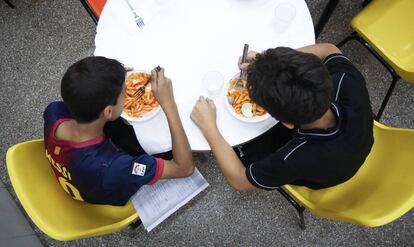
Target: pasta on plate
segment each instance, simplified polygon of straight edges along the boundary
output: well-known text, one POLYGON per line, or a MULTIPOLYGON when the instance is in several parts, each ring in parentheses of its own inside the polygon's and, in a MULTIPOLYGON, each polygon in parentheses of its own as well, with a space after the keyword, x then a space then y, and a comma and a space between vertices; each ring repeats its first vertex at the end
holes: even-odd
POLYGON ((235 77, 230 80, 230 84, 227 91, 227 102, 231 105, 235 112, 243 117, 251 118, 265 115, 266 111, 260 106, 254 103, 251 99, 248 93, 246 86, 247 81, 244 79, 242 79, 242 83, 237 83, 240 77, 235 77))
POLYGON ((138 99, 134 95, 137 90, 145 85, 150 79, 151 75, 147 72, 133 72, 127 76, 125 81, 126 85, 126 93, 124 107, 124 111, 128 116, 136 118, 142 118, 146 113, 150 112, 159 106, 159 104, 155 98, 151 90, 151 85, 149 82, 146 86, 144 95, 138 99))

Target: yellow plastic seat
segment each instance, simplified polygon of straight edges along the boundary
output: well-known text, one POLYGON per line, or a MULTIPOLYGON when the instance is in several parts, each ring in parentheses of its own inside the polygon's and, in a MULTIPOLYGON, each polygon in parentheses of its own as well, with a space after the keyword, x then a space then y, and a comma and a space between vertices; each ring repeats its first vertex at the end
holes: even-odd
POLYGON ((43 140, 33 140, 14 145, 7 152, 6 159, 8 172, 14 189, 24 209, 36 226, 46 234, 51 237, 58 240, 70 240, 101 235, 117 231, 129 225, 134 222, 140 222, 137 214, 131 202, 122 207, 105 205, 96 205, 78 201, 69 196, 60 186, 46 158, 44 144, 43 140))
POLYGON ((374 0, 356 16, 352 19, 351 24, 352 28, 373 46, 373 47, 395 70, 400 77, 405 81, 414 83, 414 34, 413 30, 414 16, 414 1, 410 0, 374 0))
POLYGON ((371 151, 365 162, 353 178, 347 181, 334 187, 318 190, 312 190, 305 187, 288 185, 283 187, 290 195, 311 212, 321 217, 353 223, 372 227, 384 225, 398 218, 414 207, 414 130, 388 127, 374 121, 374 135, 375 141, 371 151))
POLYGON ((349 36, 338 44, 339 47, 351 39, 357 40, 367 48, 389 71, 392 74, 393 80, 377 115, 377 120, 379 119, 392 92, 396 82, 400 78, 407 82, 414 83, 414 34, 413 30, 414 16, 414 0, 373 0, 353 18, 351 22, 351 26, 356 32, 349 36))

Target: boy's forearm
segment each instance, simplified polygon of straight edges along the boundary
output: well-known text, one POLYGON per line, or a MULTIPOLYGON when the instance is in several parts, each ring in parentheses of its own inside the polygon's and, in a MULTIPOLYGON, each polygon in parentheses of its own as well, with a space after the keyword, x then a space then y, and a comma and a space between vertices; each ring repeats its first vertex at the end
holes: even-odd
POLYGON ((164 111, 166 115, 171 135, 172 143, 172 148, 173 158, 176 163, 181 166, 182 165, 189 169, 194 167, 194 162, 193 164, 191 149, 181 121, 179 116, 177 107, 175 103, 173 103, 165 107, 164 111))
POLYGON ((251 184, 248 182, 245 174, 245 168, 236 154, 232 148, 225 140, 217 128, 211 130, 204 134, 214 154, 220 169, 230 185, 237 190, 241 191, 252 188, 251 184))
POLYGON ((321 44, 316 44, 303 47, 296 49, 299 51, 307 53, 311 53, 317 56, 322 60, 323 60, 329 55, 335 53, 341 53, 341 52, 335 45, 328 43, 319 43, 321 44))

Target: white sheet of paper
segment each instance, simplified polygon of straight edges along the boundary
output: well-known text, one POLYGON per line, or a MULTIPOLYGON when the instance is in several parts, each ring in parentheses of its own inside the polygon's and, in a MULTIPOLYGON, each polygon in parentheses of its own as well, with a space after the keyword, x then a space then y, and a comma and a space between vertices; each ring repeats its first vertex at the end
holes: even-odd
POLYGON ((132 203, 137 211, 142 222, 145 228, 148 232, 155 228, 159 224, 202 191, 210 185, 208 183, 204 178, 200 172, 196 169, 192 176, 185 178, 160 180, 153 185, 145 185, 138 190, 131 198, 132 203))

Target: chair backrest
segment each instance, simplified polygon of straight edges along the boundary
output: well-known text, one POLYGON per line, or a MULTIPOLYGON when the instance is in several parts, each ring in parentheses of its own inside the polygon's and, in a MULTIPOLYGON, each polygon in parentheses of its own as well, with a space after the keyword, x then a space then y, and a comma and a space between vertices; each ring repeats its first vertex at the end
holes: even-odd
POLYGON ((43 140, 33 140, 14 145, 7 152, 6 159, 9 176, 17 196, 26 212, 38 228, 51 237, 58 240, 70 240, 100 235, 116 231, 127 226, 132 222, 139 218, 133 206, 130 202, 125 206, 120 207, 105 205, 96 205, 78 201, 72 198, 62 189, 53 172, 46 158, 44 144, 43 140))
POLYGON ((87 0, 87 1, 97 16, 100 17, 102 11, 107 0, 87 0))
POLYGON ((369 5, 363 9, 352 19, 351 26, 356 31, 390 64, 401 78, 408 82, 414 83, 414 45, 414 34, 413 30, 414 17, 413 13, 414 9, 414 0, 376 0, 369 3, 369 5))
POLYGON ((365 162, 354 177, 347 181, 337 186, 319 190, 312 190, 305 187, 288 185, 284 187, 287 191, 313 213, 322 217, 350 222, 368 226, 379 226, 390 222, 398 218, 414 207, 414 130, 408 129, 391 128, 374 121, 374 135, 375 141, 371 151, 365 162))
POLYGON ((98 20, 107 1, 108 0, 80 0, 80 1, 91 17, 96 24, 98 20))

